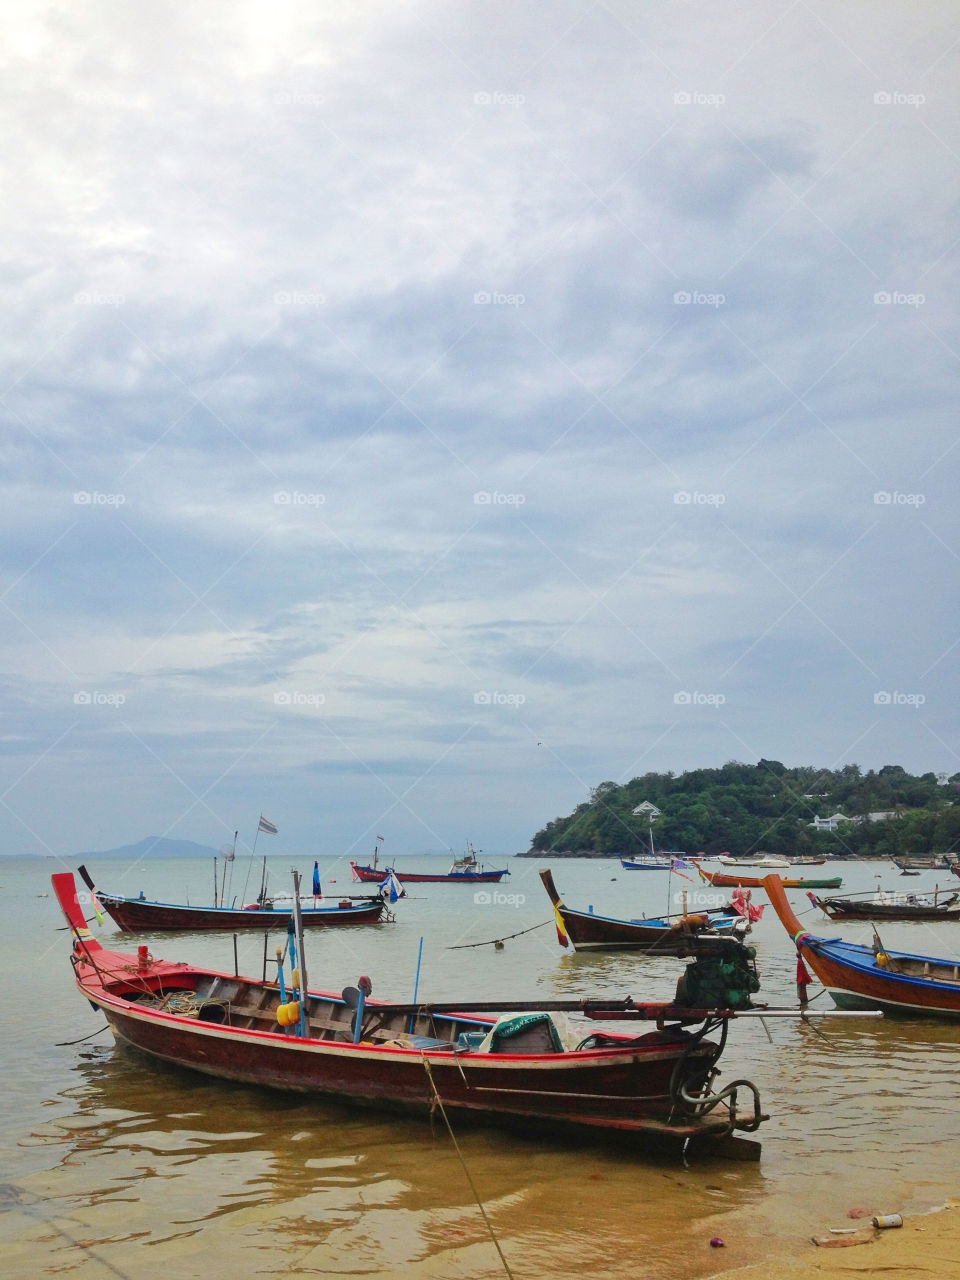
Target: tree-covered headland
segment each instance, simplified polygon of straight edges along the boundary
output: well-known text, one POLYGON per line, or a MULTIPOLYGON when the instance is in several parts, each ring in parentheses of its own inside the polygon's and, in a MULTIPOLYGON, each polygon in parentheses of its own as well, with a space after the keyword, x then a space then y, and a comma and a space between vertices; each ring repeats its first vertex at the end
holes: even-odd
POLYGON ((727 851, 742 857, 759 851, 779 854, 858 858, 960 852, 960 773, 912 775, 896 764, 863 773, 854 763, 835 770, 803 766, 790 769, 777 761, 763 759, 754 765, 731 761, 719 768, 698 769, 680 774, 650 772, 625 783, 601 782, 570 815, 554 819, 534 836, 531 851, 635 855, 650 848, 649 808, 634 812, 646 802, 660 811, 653 823, 654 846, 659 849, 712 854, 727 851), (835 830, 817 830, 813 822, 843 814, 835 830))

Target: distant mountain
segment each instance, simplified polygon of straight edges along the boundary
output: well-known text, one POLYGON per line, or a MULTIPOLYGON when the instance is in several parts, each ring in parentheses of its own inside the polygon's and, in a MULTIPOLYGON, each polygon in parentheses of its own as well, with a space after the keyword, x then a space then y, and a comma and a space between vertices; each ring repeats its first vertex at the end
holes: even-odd
POLYGON ((210 857, 219 856, 219 851, 215 848, 184 840, 177 840, 154 836, 148 836, 137 843, 106 850, 81 852, 72 856, 77 860, 86 859, 99 859, 109 857, 125 857, 136 859, 147 857, 210 857))

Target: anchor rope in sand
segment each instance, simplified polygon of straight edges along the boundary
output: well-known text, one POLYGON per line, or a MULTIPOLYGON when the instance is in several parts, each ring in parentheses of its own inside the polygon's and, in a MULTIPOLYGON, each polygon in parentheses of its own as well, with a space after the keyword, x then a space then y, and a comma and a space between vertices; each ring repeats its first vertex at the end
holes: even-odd
POLYGON ((467 1180, 490 1236, 495 1247, 506 1275, 513 1280, 513 1275, 508 1264, 463 1156, 432 1075, 430 1064, 425 1054, 421 1049, 421 1056, 433 1096, 433 1104, 440 1112, 467 1180))

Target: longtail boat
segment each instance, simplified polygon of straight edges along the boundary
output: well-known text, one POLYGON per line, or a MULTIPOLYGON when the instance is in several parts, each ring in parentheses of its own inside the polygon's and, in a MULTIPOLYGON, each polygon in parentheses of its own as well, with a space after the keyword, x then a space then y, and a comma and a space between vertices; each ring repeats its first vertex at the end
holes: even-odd
POLYGON ((378 850, 375 850, 373 865, 367 865, 350 862, 351 871, 354 879, 363 882, 380 882, 388 875, 392 875, 401 883, 498 883, 505 876, 510 874, 509 869, 487 870, 477 861, 475 849, 468 845, 468 852, 461 858, 455 859, 446 873, 431 873, 409 872, 392 867, 387 869, 377 867, 378 850))
POLYGON ((714 1079, 731 1018, 772 1012, 752 1006, 749 992, 757 990, 751 957, 737 965, 707 957, 687 965, 673 1001, 636 1003, 632 998, 521 1003, 396 1004, 370 999, 371 983, 364 978, 338 995, 309 988, 300 930, 298 968, 286 976, 278 947, 276 983, 153 958, 142 944, 134 954, 104 949, 87 928, 72 873, 57 873, 50 879, 72 936, 71 966, 77 989, 107 1021, 118 1041, 168 1063, 232 1081, 429 1115, 441 1104, 445 1113, 486 1121, 546 1125, 548 1129, 613 1134, 683 1143, 725 1139, 736 1131, 754 1131, 765 1118, 754 1085, 739 1079, 715 1090, 714 1079), (592 1020, 647 1021, 651 1030, 599 1032, 573 1026, 566 1013, 592 1020), (739 1111, 738 1097, 750 1105, 739 1111))
MULTIPOLYGON (((704 881, 718 887, 729 887, 760 888, 764 886, 764 879, 750 876, 725 872, 708 872, 698 865, 697 870, 704 881)), ((806 889, 821 888, 839 888, 842 884, 842 876, 828 878, 783 878, 781 882, 785 887, 806 889)))
MULTIPOLYGON (((873 946, 868 946, 815 936, 804 930, 788 902, 779 877, 771 875, 765 878, 764 887, 774 910, 796 947, 799 959, 809 966, 840 1009, 873 1010, 909 1016, 960 1018, 960 965, 957 961, 885 949, 875 929, 873 946)), ((798 983, 805 989, 802 974, 798 973, 798 983)))
POLYGON ((941 896, 935 891, 929 894, 890 894, 880 893, 868 898, 821 898, 809 891, 807 895, 813 905, 821 909, 829 919, 841 919, 908 921, 915 920, 924 921, 960 919, 960 891, 941 896))
POLYGON ((731 907, 677 916, 623 920, 570 908, 561 899, 550 869, 542 869, 539 874, 553 906, 559 942, 565 947, 568 940, 575 951, 634 949, 668 955, 690 955, 696 949, 692 939, 702 936, 732 935, 742 937, 750 928, 749 918, 739 914, 731 907))
MULTIPOLYGON (((196 906, 159 902, 140 897, 127 897, 98 890, 85 867, 81 866, 78 871, 88 888, 92 905, 99 903, 123 932, 236 930, 253 928, 286 930, 292 907, 280 908, 267 899, 239 908, 215 906, 196 906)), ((302 908, 303 923, 307 928, 347 925, 373 924, 392 919, 383 896, 378 894, 361 897, 342 897, 332 901, 322 900, 320 905, 302 908)))

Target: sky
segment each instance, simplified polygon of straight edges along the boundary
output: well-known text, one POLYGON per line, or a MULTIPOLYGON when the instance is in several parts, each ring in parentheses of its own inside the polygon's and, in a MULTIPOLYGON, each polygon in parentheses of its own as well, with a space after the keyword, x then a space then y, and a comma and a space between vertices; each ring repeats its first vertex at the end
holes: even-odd
POLYGON ((261 812, 279 827, 270 851, 356 856, 384 836, 384 853, 515 852, 603 781, 740 761, 957 772, 957 361, 960 27, 952 0, 887 4, 768 0, 746 5, 510 0, 499 2, 76 4, 26 0, 7 15, 2 65, 0 604, 0 854, 68 854, 159 836, 250 846, 261 812))

